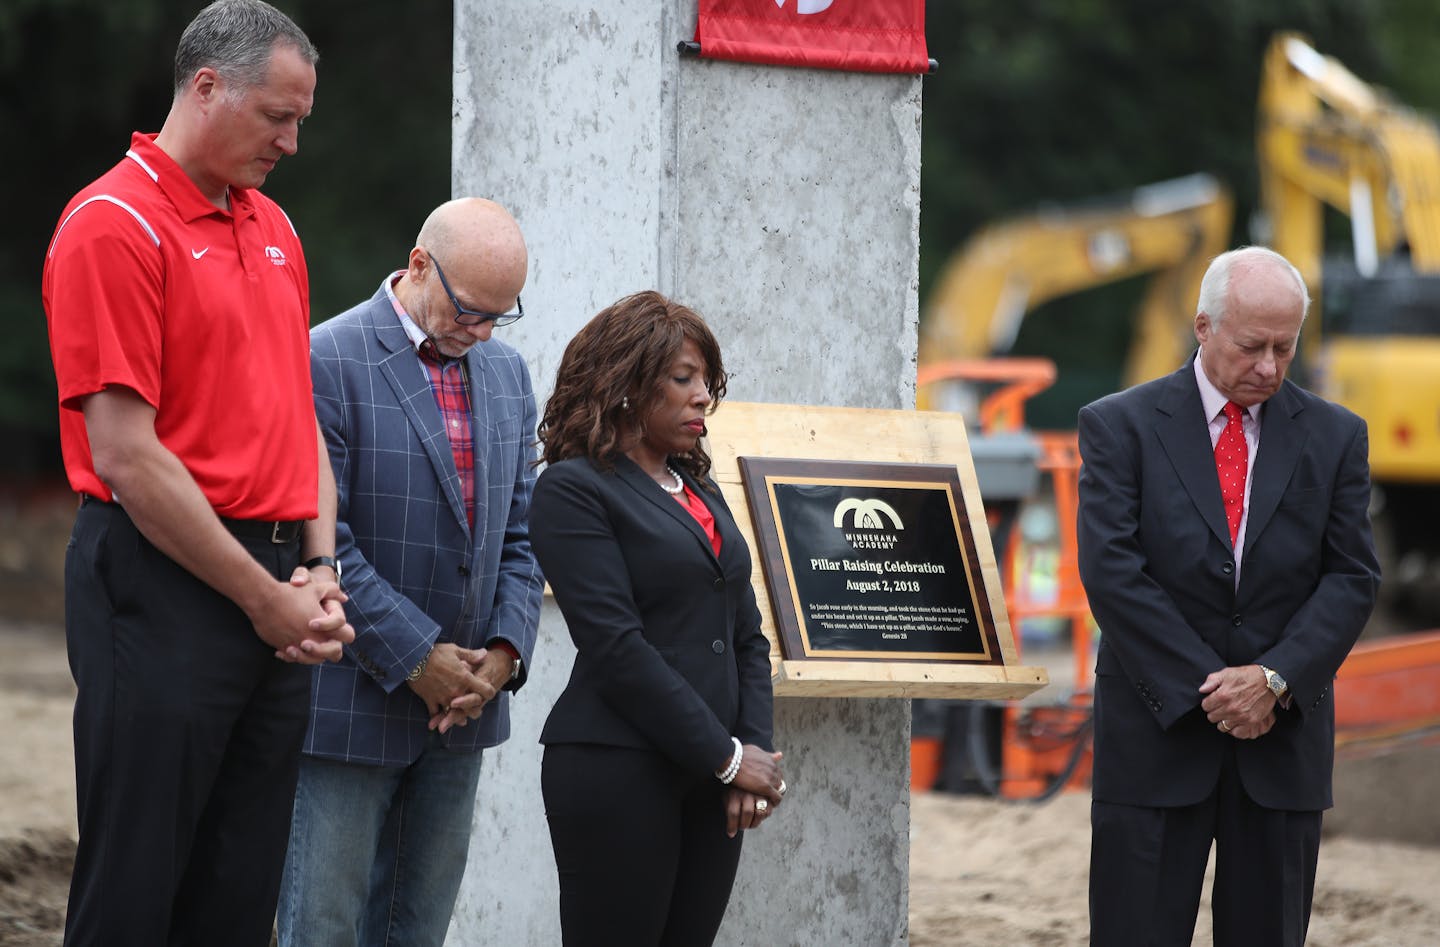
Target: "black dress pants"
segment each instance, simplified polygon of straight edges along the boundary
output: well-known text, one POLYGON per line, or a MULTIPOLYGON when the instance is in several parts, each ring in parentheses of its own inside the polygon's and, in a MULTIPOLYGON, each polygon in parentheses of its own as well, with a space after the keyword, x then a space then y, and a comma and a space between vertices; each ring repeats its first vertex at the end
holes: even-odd
POLYGON ((712 943, 725 913, 739 860, 743 831, 731 839, 725 834, 724 787, 712 776, 698 778, 685 774, 666 757, 653 751, 587 744, 553 744, 546 747, 542 767, 542 790, 559 876, 561 923, 565 947, 651 947, 703 947, 712 943))
MULTIPOLYGON (((297 776, 299 750, 306 730, 311 669, 278 661, 240 609, 149 544, 119 506, 87 499, 78 513, 66 556, 66 632, 70 665, 79 690, 74 715, 79 841, 66 922, 66 945, 187 945, 261 947, 269 943, 297 776)), ((276 545, 265 539, 240 540, 275 577, 287 580, 298 561, 298 541, 276 545)))
POLYGON ((1212 894, 1213 943, 1219 947, 1301 947, 1305 942, 1316 874, 1322 817, 1319 811, 1272 810, 1257 805, 1245 793, 1231 748, 1227 751, 1218 783, 1208 798, 1193 806, 1152 808, 1093 801, 1090 882, 1091 944, 1095 947, 1190 947, 1211 845, 1215 844, 1216 866, 1212 894))

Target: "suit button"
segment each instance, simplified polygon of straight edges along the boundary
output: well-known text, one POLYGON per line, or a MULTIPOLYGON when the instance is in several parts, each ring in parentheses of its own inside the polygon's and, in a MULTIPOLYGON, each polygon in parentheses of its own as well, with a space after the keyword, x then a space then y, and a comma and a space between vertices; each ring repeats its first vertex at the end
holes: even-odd
POLYGON ((713 584, 713 588, 717 591, 723 589, 725 585, 725 581, 723 577, 719 577, 714 580, 713 584))
POLYGON ((468 565, 463 564, 458 567, 458 573, 460 576, 467 577, 471 574, 468 565))
POLYGON ((1242 624, 1242 618, 1238 613, 1231 618, 1232 625, 1237 627, 1242 624))
POLYGON ((1227 561, 1222 564, 1221 569, 1222 573, 1226 575, 1233 575, 1235 568, 1233 561, 1227 561))
POLYGON ((713 641, 711 647, 713 652, 717 654, 723 654, 725 650, 725 643, 718 639, 713 641))

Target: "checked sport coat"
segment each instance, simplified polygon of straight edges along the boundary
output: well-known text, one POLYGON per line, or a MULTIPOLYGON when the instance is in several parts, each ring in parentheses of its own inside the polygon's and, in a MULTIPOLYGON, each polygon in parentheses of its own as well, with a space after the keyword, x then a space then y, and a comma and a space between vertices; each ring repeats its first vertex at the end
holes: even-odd
MULTIPOLYGON (((532 463, 536 408, 527 366, 514 349, 494 339, 476 344, 465 357, 471 393, 475 475, 475 529, 469 528, 461 483, 429 379, 382 286, 372 298, 311 330, 312 366, 316 411, 334 469, 338 496, 337 555, 342 563, 347 615, 357 634, 340 662, 316 667, 305 753, 337 761, 405 766, 419 757, 427 732, 427 708, 405 683, 405 676, 438 641, 476 649, 498 638, 510 642, 522 657, 522 674, 505 691, 519 690, 532 656, 544 581, 530 547, 528 516, 535 478, 532 463)), ((509 737, 509 693, 501 692, 478 719, 443 736, 450 748, 471 750, 497 745, 509 737)))

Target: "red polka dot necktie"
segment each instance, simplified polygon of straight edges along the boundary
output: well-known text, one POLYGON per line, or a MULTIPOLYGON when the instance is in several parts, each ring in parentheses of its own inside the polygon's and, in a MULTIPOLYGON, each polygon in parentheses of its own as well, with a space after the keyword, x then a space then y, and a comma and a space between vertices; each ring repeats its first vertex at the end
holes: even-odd
POLYGON ((1233 402, 1227 402, 1223 409, 1227 422, 1216 443, 1214 453, 1219 482, 1232 544, 1234 547, 1243 513, 1245 484, 1248 466, 1248 448, 1243 429, 1243 409, 1233 402))

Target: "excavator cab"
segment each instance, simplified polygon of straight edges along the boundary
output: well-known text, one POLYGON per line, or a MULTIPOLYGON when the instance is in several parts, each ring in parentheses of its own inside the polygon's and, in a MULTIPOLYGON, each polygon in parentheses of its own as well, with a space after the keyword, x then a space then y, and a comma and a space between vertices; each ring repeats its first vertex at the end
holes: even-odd
POLYGON ((1265 56, 1257 116, 1257 143, 1262 209, 1256 235, 1298 266, 1317 302, 1302 337, 1297 379, 1366 419, 1369 428, 1371 477, 1375 499, 1371 510, 1383 569, 1382 610, 1401 628, 1440 627, 1440 531, 1434 528, 1440 509, 1440 244, 1440 130, 1432 119, 1400 104, 1312 47, 1304 36, 1285 32, 1274 37, 1265 56), (1326 206, 1349 218, 1351 251, 1349 257, 1324 256, 1326 206))

